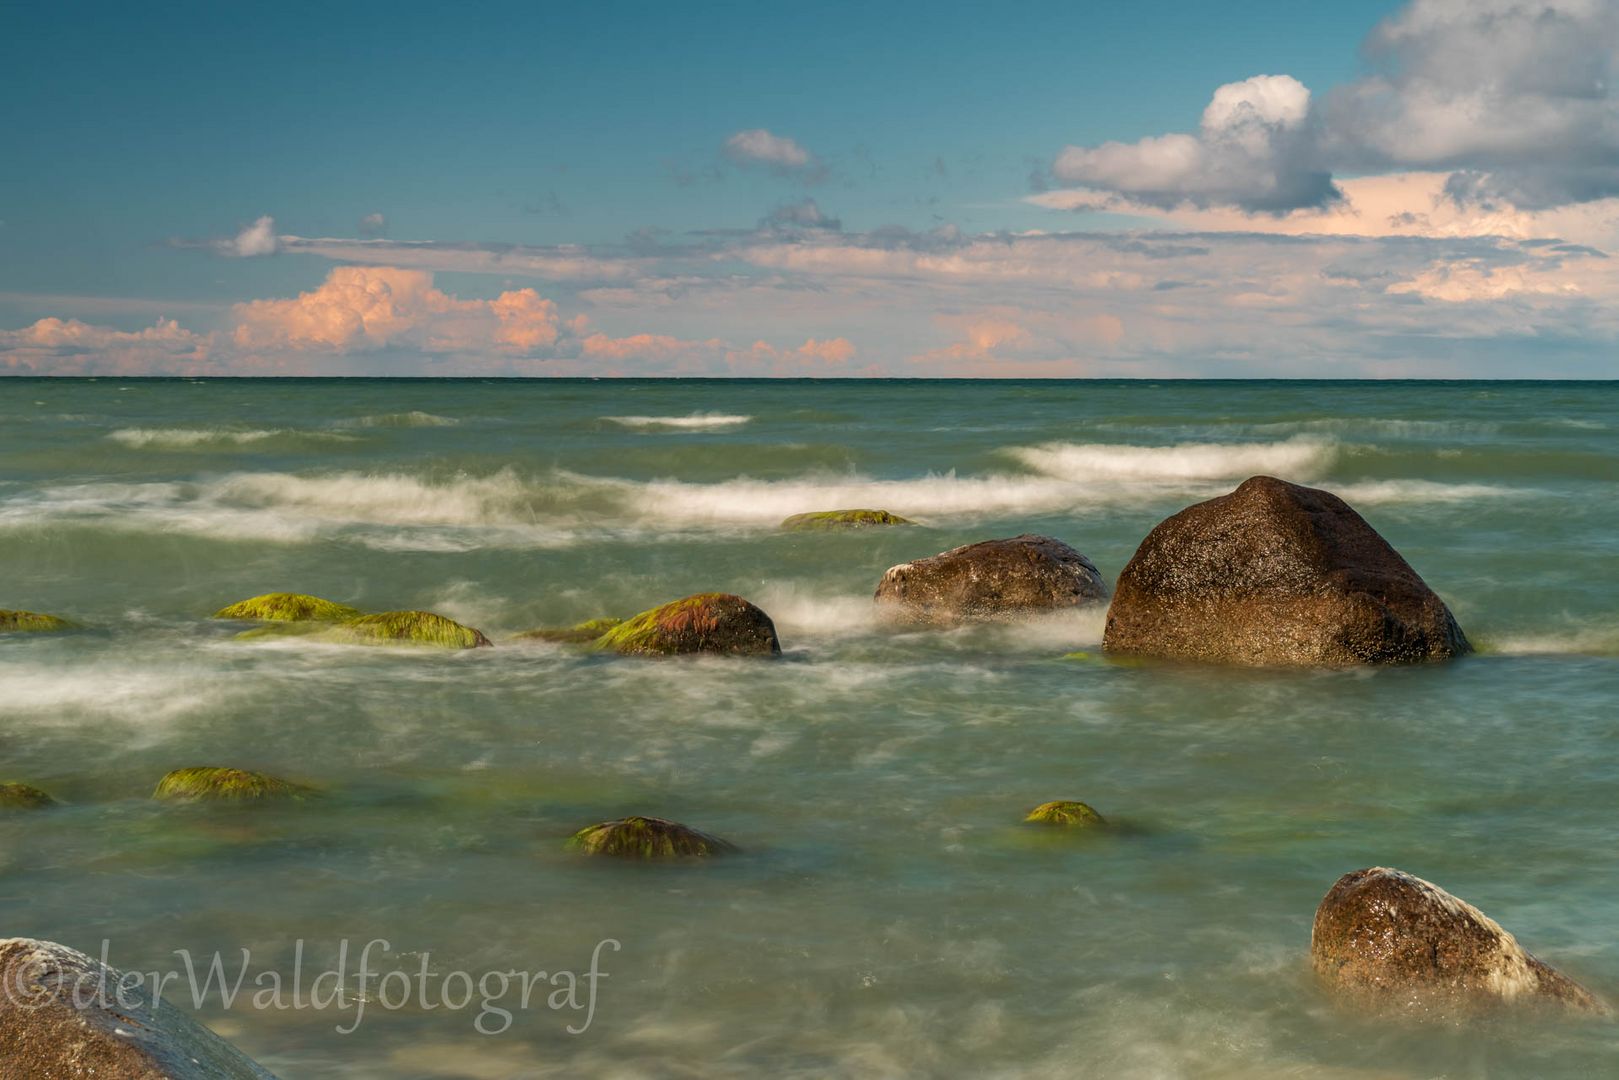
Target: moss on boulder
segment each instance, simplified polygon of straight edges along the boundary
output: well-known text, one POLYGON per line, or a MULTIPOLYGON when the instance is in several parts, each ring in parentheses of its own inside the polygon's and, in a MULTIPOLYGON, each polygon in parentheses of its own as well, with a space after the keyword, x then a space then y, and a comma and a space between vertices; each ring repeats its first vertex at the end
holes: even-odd
POLYGON ((580 830, 567 842, 568 848, 586 855, 646 860, 713 856, 736 852, 735 846, 720 838, 672 821, 653 817, 631 816, 593 825, 580 830))
POLYGON ((54 632, 75 629, 78 624, 56 616, 25 611, 0 609, 0 633, 9 632, 54 632))
POLYGON ((155 799, 180 802, 213 801, 241 802, 274 799, 302 799, 315 793, 314 789, 262 774, 226 767, 189 767, 170 772, 161 779, 153 793, 155 799))
POLYGON ((646 611, 608 630, 595 641, 594 649, 628 655, 662 656, 700 653, 734 655, 780 655, 781 648, 772 620, 765 612, 737 595, 721 593, 707 593, 690 596, 646 611))
POLYGON ((1058 800, 1044 803, 1030 811, 1025 818, 1025 822, 1063 826, 1093 827, 1107 824, 1106 820, 1085 802, 1066 800, 1058 800))
POLYGON ((363 613, 357 609, 310 595, 291 593, 272 593, 258 596, 229 605, 215 613, 214 618, 227 619, 265 621, 313 621, 336 622, 360 617, 363 613))
POLYGON ((521 633, 514 636, 514 640, 522 640, 581 644, 595 641, 624 621, 618 618, 604 617, 584 621, 565 628, 542 628, 521 633))
POLYGON ((814 531, 852 529, 881 526, 915 525, 915 522, 883 510, 861 509, 840 510, 802 513, 790 516, 781 523, 781 529, 792 531, 814 531))
POLYGON ((401 644, 463 649, 492 646, 492 642, 480 631, 434 613, 422 611, 393 611, 363 616, 342 622, 323 635, 323 639, 354 644, 377 645, 401 644))
POLYGON ((44 809, 56 805, 56 801, 47 793, 40 789, 27 784, 16 782, 0 783, 0 811, 44 809))

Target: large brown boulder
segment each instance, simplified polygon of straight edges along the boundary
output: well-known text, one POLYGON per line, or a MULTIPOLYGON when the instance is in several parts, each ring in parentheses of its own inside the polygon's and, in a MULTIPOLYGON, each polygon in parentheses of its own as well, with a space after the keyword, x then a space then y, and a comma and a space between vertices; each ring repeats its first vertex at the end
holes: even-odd
POLYGON ((1351 508, 1334 494, 1256 475, 1230 494, 1188 507, 1153 528, 1119 577, 1103 634, 1106 651, 1186 660, 1256 665, 1343 665, 1412 662, 1449 658, 1472 650, 1448 608, 1394 549, 1351 508))
POLYGON ((1107 587, 1093 563, 1069 545, 1051 537, 1027 534, 1007 539, 983 541, 889 568, 874 591, 880 614, 887 621, 915 625, 951 625, 963 622, 994 621, 1106 601, 1107 587))
POLYGON ((1511 934, 1476 908, 1431 883, 1393 868, 1377 867, 1350 872, 1338 880, 1319 905, 1312 928, 1311 953, 1315 970, 1331 988, 1365 1004, 1442 1015, 1505 1003, 1545 1002, 1589 1012, 1605 1012, 1605 1006, 1590 992, 1525 951, 1511 934))
POLYGON ((121 973, 79 952, 54 943, 28 939, 7 939, 0 942, 0 1080, 63 1080, 70 1077, 103 1077, 121 1080, 275 1080, 273 1075, 169 1002, 151 1003, 149 979, 140 987, 133 979, 125 985, 121 973))

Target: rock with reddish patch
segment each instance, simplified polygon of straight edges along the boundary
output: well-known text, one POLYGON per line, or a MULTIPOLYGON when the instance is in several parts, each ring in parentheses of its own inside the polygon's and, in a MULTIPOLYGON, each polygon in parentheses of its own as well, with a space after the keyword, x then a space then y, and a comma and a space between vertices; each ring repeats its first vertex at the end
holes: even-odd
POLYGON ((690 654, 754 655, 779 655, 781 650, 773 622, 765 612, 737 595, 721 593, 704 593, 683 598, 642 613, 607 630, 591 645, 594 649, 628 655, 663 656, 690 654))

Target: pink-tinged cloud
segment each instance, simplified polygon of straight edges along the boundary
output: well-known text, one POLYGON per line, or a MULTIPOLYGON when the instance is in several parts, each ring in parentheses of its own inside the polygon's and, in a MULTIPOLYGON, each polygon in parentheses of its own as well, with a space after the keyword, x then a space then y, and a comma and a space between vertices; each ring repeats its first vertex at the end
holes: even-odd
POLYGON ((858 351, 853 343, 842 337, 827 339, 809 339, 796 348, 780 348, 762 340, 755 341, 748 349, 731 349, 726 353, 725 361, 730 373, 741 376, 803 377, 845 377, 878 374, 874 366, 857 369, 849 367, 858 351))
POLYGON ((159 319, 154 326, 136 331, 121 331, 76 320, 50 317, 18 330, 0 331, 0 367, 16 374, 64 375, 85 374, 146 374, 155 370, 198 371, 208 366, 213 336, 196 334, 171 319, 159 319))

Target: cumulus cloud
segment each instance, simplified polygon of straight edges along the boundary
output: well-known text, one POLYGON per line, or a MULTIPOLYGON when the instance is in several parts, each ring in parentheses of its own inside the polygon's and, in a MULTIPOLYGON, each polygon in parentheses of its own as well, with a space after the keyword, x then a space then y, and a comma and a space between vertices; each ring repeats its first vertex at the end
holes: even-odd
POLYGON ((273 217, 264 214, 233 237, 216 242, 215 246, 221 253, 236 257, 251 257, 275 254, 280 247, 273 217))
POLYGON ((0 369, 13 374, 52 375, 112 374, 143 374, 159 371, 181 372, 202 370, 208 362, 212 337, 186 330, 174 320, 161 318, 152 326, 133 332, 85 323, 79 320, 47 317, 21 329, 0 331, 0 369))
POLYGON ((763 128, 740 130, 727 138, 723 146, 724 154, 735 163, 746 166, 762 166, 784 175, 796 175, 809 179, 820 178, 825 171, 819 160, 797 141, 789 137, 777 135, 763 128))
POLYGON ((825 214, 813 198, 806 198, 800 201, 780 204, 760 221, 760 228, 792 228, 842 230, 842 220, 825 214))

